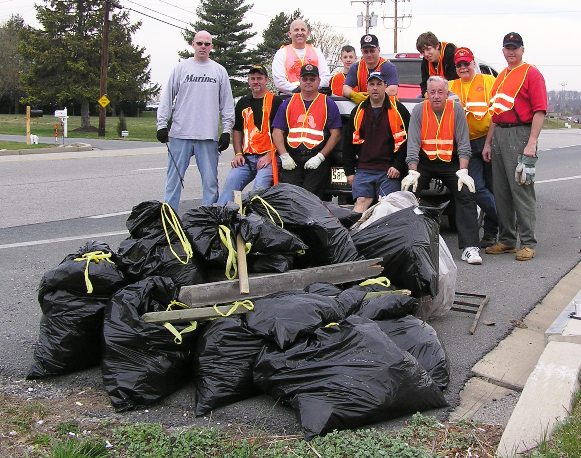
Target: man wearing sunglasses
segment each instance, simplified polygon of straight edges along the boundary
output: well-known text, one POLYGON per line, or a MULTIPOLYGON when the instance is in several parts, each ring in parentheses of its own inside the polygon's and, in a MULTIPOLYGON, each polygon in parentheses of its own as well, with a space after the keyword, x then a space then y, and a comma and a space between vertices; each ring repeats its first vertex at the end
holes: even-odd
POLYGON ((488 108, 491 97, 491 90, 495 80, 495 76, 476 73, 477 66, 472 51, 464 46, 456 49, 454 59, 458 79, 449 82, 449 90, 457 95, 459 100, 465 111, 469 132, 470 143, 472 154, 468 167, 469 175, 474 179, 476 191, 475 196, 476 203, 484 213, 484 233, 480 243, 481 249, 495 244, 498 231, 498 221, 494 196, 492 192, 492 170, 490 162, 483 161, 482 152, 491 121, 491 117, 488 108))
POLYGON ((194 57, 183 60, 173 70, 167 84, 163 89, 157 114, 157 137, 160 142, 168 144, 168 161, 164 199, 174 210, 178 210, 184 176, 189 165, 191 157, 194 156, 202 180, 202 205, 210 205, 218 200, 218 162, 219 152, 226 149, 230 142, 230 132, 234 123, 234 104, 229 77, 224 67, 211 59, 212 37, 207 31, 203 30, 195 34, 192 45, 194 49, 194 57), (218 137, 220 119, 222 124, 223 133, 218 137))
POLYGON ((273 140, 280 157, 282 168, 280 181, 300 186, 321 198, 330 172, 329 164, 326 159, 340 139, 342 123, 338 107, 332 99, 318 91, 320 83, 319 71, 317 67, 311 64, 302 65, 300 73, 300 92, 294 94, 283 102, 278 110, 273 123, 273 140))

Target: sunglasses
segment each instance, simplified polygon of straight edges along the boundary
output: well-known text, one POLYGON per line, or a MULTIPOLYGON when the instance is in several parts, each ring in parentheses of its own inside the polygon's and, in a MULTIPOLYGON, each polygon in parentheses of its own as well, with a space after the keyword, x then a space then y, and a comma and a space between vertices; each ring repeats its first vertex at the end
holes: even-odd
POLYGON ((471 63, 469 62, 462 61, 456 64, 455 63, 456 68, 467 67, 469 67, 471 63))
POLYGON ((198 41, 194 43, 198 46, 204 46, 208 47, 212 45, 212 43, 210 42, 204 42, 198 41))

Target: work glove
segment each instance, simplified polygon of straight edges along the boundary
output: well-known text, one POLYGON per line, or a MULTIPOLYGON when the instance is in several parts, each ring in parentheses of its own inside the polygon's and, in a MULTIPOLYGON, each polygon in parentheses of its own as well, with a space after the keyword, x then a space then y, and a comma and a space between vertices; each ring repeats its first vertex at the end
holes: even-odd
POLYGON ((533 184, 535 180, 537 156, 533 157, 522 155, 518 155, 518 162, 517 166, 515 170, 515 180, 518 184, 523 185, 528 185, 533 184))
POLYGON ((158 130, 157 129, 156 136, 158 141, 162 143, 167 143, 168 141, 168 129, 166 128, 162 128, 158 130))
POLYGON ((304 166, 305 169, 311 169, 313 170, 318 168, 325 159, 325 157, 320 151, 317 155, 307 161, 304 166))
POLYGON ((467 187, 470 192, 475 193, 475 186, 473 178, 468 175, 468 170, 466 169, 461 169, 455 172, 458 178, 458 191, 461 191, 463 184, 467 187))
POLYGON ((402 179, 401 186, 401 190, 403 191, 407 191, 411 186, 412 188, 412 192, 416 192, 418 184, 418 180, 420 176, 420 173, 414 170, 409 170, 408 175, 407 175, 402 179))
POLYGON ((229 147, 230 143, 230 134, 226 132, 225 132, 220 135, 218 142, 218 149, 220 152, 223 151, 229 147))
POLYGON ((285 154, 280 154, 281 163, 284 170, 291 170, 295 169, 297 165, 290 155, 287 153, 283 153, 285 154))
POLYGON ((359 104, 367 99, 369 96, 368 92, 358 92, 352 91, 348 98, 356 104, 359 104))

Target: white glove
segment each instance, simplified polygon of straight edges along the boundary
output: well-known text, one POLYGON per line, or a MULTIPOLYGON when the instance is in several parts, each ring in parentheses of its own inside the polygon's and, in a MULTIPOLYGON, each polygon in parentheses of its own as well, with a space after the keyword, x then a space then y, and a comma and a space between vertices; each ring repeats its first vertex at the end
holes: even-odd
POLYGON ((401 190, 403 191, 407 191, 411 186, 412 188, 412 192, 416 192, 420 173, 414 170, 409 170, 408 175, 402 179, 401 186, 401 190))
POLYGON ((461 169, 456 172, 456 174, 458 178, 458 191, 461 191, 463 185, 467 185, 466 186, 470 192, 475 193, 475 186, 473 178, 468 175, 468 170, 466 169, 461 169))
POLYGON ((523 163, 519 161, 515 170, 515 180, 519 185, 523 185, 526 181, 526 175, 525 168, 523 163))
POLYGON ((292 170, 296 168, 296 163, 288 153, 283 153, 285 154, 280 154, 281 164, 282 162, 282 168, 285 170, 292 170))
POLYGON ((319 152, 317 155, 307 161, 304 166, 305 169, 312 169, 312 170, 316 169, 324 162, 325 158, 323 154, 319 152))

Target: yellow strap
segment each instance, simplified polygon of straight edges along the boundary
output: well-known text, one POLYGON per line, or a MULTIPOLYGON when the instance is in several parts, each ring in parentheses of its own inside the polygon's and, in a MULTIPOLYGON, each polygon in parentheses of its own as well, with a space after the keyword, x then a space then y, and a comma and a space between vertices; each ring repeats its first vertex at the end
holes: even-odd
POLYGON ((223 225, 219 225, 218 229, 220 238, 228 253, 228 258, 227 256, 225 275, 230 280, 237 278, 237 254, 235 249, 232 243, 231 231, 227 226, 223 225))
MULTIPOLYGON (((192 332, 197 329, 197 321, 191 321, 189 326, 185 328, 180 332, 169 322, 164 323, 163 326, 171 332, 175 336, 174 341, 178 345, 182 343, 184 334, 192 332)), ((171 311, 175 309, 175 308, 190 309, 190 306, 182 302, 176 300, 172 300, 166 308, 166 311, 171 311)))
POLYGON ((328 323, 328 324, 324 326, 326 328, 335 326, 339 326, 339 324, 335 322, 332 322, 328 323))
POLYGON ((383 277, 379 277, 368 279, 358 285, 364 287, 362 286, 377 285, 384 286, 385 288, 389 288, 390 284, 390 280, 386 277, 382 276, 383 277))
POLYGON ((84 253, 80 258, 76 258, 73 260, 78 262, 85 261, 86 263, 84 275, 88 294, 92 294, 93 290, 93 286, 90 280, 89 275, 89 264, 91 261, 97 264, 101 261, 106 261, 113 264, 115 263, 110 259, 112 255, 111 253, 105 253, 102 251, 95 251, 93 252, 84 253))
POLYGON ((275 224, 277 224, 271 214, 271 211, 275 214, 280 222, 280 227, 283 228, 284 224, 282 219, 279 214, 274 207, 272 207, 266 200, 259 196, 254 196, 251 200, 252 203, 255 200, 259 200, 265 208, 268 215, 271 221, 275 224))
POLYGON ((193 251, 191 245, 188 240, 178 218, 173 209, 169 204, 164 202, 161 208, 161 218, 167 241, 171 251, 180 262, 185 265, 189 263, 193 255, 193 251), (183 247, 186 257, 185 261, 181 259, 179 255, 174 251, 167 228, 167 223, 173 229, 183 247))
POLYGON ((217 314, 223 317, 227 317, 233 314, 239 307, 243 307, 249 311, 254 310, 254 305, 252 301, 248 299, 241 301, 234 301, 230 309, 225 313, 219 310, 217 303, 213 307, 217 314))

